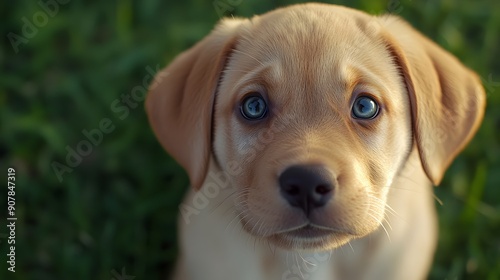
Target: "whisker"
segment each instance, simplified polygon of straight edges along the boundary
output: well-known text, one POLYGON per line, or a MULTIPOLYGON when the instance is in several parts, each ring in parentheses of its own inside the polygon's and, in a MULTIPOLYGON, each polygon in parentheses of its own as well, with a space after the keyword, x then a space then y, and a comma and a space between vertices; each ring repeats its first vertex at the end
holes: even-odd
POLYGON ((300 253, 299 251, 298 253, 299 257, 303 260, 304 263, 309 264, 315 267, 316 266, 318 265, 316 264, 315 264, 311 262, 310 262, 303 258, 303 257, 300 253))
POLYGON ((266 242, 271 253, 272 251, 273 255, 274 258, 275 255, 275 251, 272 250, 271 245, 269 241, 270 240, 266 240, 266 242))
POLYGON ((400 217, 398 213, 390 206, 388 202, 386 202, 385 205, 386 209, 390 211, 387 211, 394 215, 400 217))
POLYGON ((212 215, 215 210, 216 210, 223 204, 225 203, 228 198, 237 193, 237 191, 235 190, 226 197, 216 206, 212 209, 210 210, 209 215, 212 215))
MULTIPOLYGON (((247 224, 253 220, 253 217, 249 217, 251 218, 240 228, 243 230, 245 229, 247 224)), ((251 238, 253 238, 253 235, 252 234, 248 234, 248 238, 246 242, 248 242, 246 243, 250 242, 251 238)))
POLYGON ((288 267, 290 267, 288 263, 288 256, 289 252, 287 250, 285 260, 287 268, 288 267))
POLYGON ((263 222, 262 222, 257 232, 259 232, 257 233, 263 236, 265 236, 264 233, 263 235, 261 229, 264 224, 263 222))
MULTIPOLYGON (((236 194, 236 198, 235 196, 234 200, 237 200, 243 197, 244 195, 250 193, 248 192, 250 191, 245 189, 239 192, 236 191, 234 192, 227 198, 225 200, 229 198, 231 196, 236 194)), ((226 215, 229 210, 234 210, 233 207, 228 207, 228 209, 222 214, 226 215)), ((244 201, 239 204, 241 205, 246 205, 247 202, 244 201)))
POLYGON ((244 212, 240 213, 233 217, 230 221, 226 226, 224 230, 224 233, 226 233, 226 232, 230 227, 233 222, 239 218, 237 217, 243 214, 243 213, 244 212))
POLYGON ((351 244, 351 241, 347 241, 349 242, 347 243, 351 249, 353 253, 355 253, 354 249, 351 244))
POLYGON ((399 190, 407 191, 418 194, 423 194, 425 193, 419 190, 414 189, 406 188, 391 186, 390 188, 392 189, 399 190))
POLYGON ((259 218, 259 220, 255 223, 250 232, 254 233, 252 232, 254 232, 254 228, 259 224, 262 219, 262 218, 263 217, 259 218))
POLYGON ((386 222, 392 232, 393 229, 390 223, 386 217, 384 217, 383 220, 384 221, 386 222))
POLYGON ((441 206, 445 205, 444 204, 441 199, 439 199, 433 192, 433 197, 440 205, 441 206))
MULTIPOLYGON (((253 247, 255 253, 256 251, 256 249, 257 237, 254 236, 254 242, 253 247)), ((257 223, 258 225, 258 222, 257 223)), ((252 231, 253 233, 253 230, 252 231)))
POLYGON ((301 270, 301 268, 298 261, 297 255, 295 252, 294 256, 295 254, 296 265, 297 263, 298 270, 303 280, 305 278, 301 270))
POLYGON ((382 227, 386 234, 390 243, 392 243, 392 241, 388 232, 386 228, 383 224, 383 222, 380 222, 374 215, 369 212, 366 213, 369 215, 382 227))
MULTIPOLYGON (((246 221, 243 225, 243 228, 247 228, 246 227, 254 218, 255 217, 250 217, 250 219, 246 221)), ((249 216, 250 216, 250 213, 246 213, 248 214, 244 216, 241 220, 241 222, 249 216)))
POLYGON ((382 200, 374 195, 368 194, 368 196, 374 200, 375 204, 372 203, 373 206, 378 207, 376 208, 383 211, 387 210, 387 212, 391 214, 400 219, 404 220, 402 216, 388 204, 388 202, 382 200))
POLYGON ((413 183, 417 185, 419 185, 419 182, 417 181, 413 178, 406 175, 400 174, 399 173, 399 177, 405 179, 406 179, 413 183))

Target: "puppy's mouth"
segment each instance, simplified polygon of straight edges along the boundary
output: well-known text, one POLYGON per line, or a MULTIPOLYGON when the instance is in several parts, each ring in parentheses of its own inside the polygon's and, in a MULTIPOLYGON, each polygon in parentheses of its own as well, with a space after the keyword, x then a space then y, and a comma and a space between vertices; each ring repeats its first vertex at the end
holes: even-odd
POLYGON ((328 228, 326 228, 312 224, 307 224, 302 226, 284 231, 281 231, 270 236, 268 236, 268 239, 280 247, 287 249, 312 250, 329 250, 340 246, 351 240, 355 235, 345 231, 328 228))
POLYGON ((333 230, 320 228, 316 226, 309 224, 306 225, 296 229, 291 230, 281 233, 282 234, 289 236, 290 238, 299 239, 313 239, 320 238, 333 234, 334 232, 333 230))

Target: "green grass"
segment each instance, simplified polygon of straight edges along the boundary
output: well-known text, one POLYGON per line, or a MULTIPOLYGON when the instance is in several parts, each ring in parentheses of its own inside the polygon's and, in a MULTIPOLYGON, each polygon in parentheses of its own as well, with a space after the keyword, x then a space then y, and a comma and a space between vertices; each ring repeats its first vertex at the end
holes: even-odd
MULTIPOLYGON (((36 31, 34 36, 18 46, 17 54, 8 40, 9 31, 22 36, 23 16, 33 23, 33 16, 42 10, 36 1, 1 1, 0 8, 2 42, 0 46, 0 178, 0 243, 0 279, 113 279, 113 269, 120 274, 122 270, 138 279, 165 279, 176 256, 176 231, 177 207, 189 181, 185 173, 161 148, 151 132, 141 102, 120 111, 111 105, 137 86, 148 73, 146 67, 162 67, 176 55, 206 35, 220 17, 211 1, 194 0, 186 1, 91 1, 69 0, 67 4, 60 4, 58 12, 36 31), (61 183, 50 164, 55 161, 65 164, 68 147, 74 150, 85 138, 81 131, 97 129, 104 118, 108 118, 115 130, 103 134, 101 143, 70 172, 63 173, 61 183), (16 168, 16 273, 9 273, 6 268, 7 240, 6 216, 7 168, 11 166, 16 168)), ((470 1, 449 0, 437 1, 397 1, 348 0, 336 2, 377 14, 389 11, 396 12, 480 74, 488 94, 488 105, 485 120, 476 137, 449 169, 443 182, 434 192, 444 205, 436 204, 440 217, 440 239, 430 279, 500 279, 500 110, 495 106, 500 106, 500 1, 470 1)), ((286 1, 242 0, 228 15, 251 16, 291 2, 286 1)))

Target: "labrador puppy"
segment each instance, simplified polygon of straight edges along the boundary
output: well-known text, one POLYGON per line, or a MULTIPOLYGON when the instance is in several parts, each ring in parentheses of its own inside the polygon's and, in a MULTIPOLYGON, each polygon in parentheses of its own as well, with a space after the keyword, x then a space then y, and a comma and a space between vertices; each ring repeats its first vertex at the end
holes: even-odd
POLYGON ((439 184, 447 167, 474 135, 482 119, 485 106, 485 94, 478 76, 451 55, 396 16, 373 16, 345 7, 323 4, 302 4, 279 9, 248 19, 223 19, 209 35, 179 56, 157 76, 145 101, 149 120, 160 143, 187 172, 192 186, 180 208, 180 255, 173 279, 205 280, 356 279, 425 279, 432 263, 437 237, 437 225, 432 186, 439 184))

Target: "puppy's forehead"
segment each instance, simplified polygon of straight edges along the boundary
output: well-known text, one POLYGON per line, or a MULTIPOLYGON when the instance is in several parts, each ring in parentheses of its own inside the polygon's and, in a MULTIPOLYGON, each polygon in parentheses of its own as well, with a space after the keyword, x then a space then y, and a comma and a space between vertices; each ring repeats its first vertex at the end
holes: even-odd
POLYGON ((337 42, 354 42, 360 39, 365 39, 367 34, 360 29, 361 23, 369 21, 372 17, 365 14, 335 7, 326 10, 316 9, 314 7, 304 6, 304 10, 297 7, 288 10, 279 10, 261 16, 257 16, 252 19, 253 29, 250 35, 250 39, 257 40, 261 44, 269 43, 275 47, 283 47, 301 45, 307 46, 310 52, 325 50, 325 46, 337 42))
MULTIPOLYGON (((252 23, 246 31, 242 32, 235 56, 239 58, 240 67, 247 71, 265 70, 266 78, 280 84, 289 77, 295 77, 290 86, 294 84, 310 91, 318 90, 318 86, 331 86, 340 90, 345 89, 355 82, 361 72, 378 73, 385 75, 391 62, 390 56, 380 38, 367 27, 371 24, 376 25, 376 21, 373 17, 363 13, 343 7, 318 4, 282 9, 261 16, 257 16, 252 19, 252 23)), ((383 79, 389 79, 393 77, 389 72, 387 77, 379 77, 383 79)))

